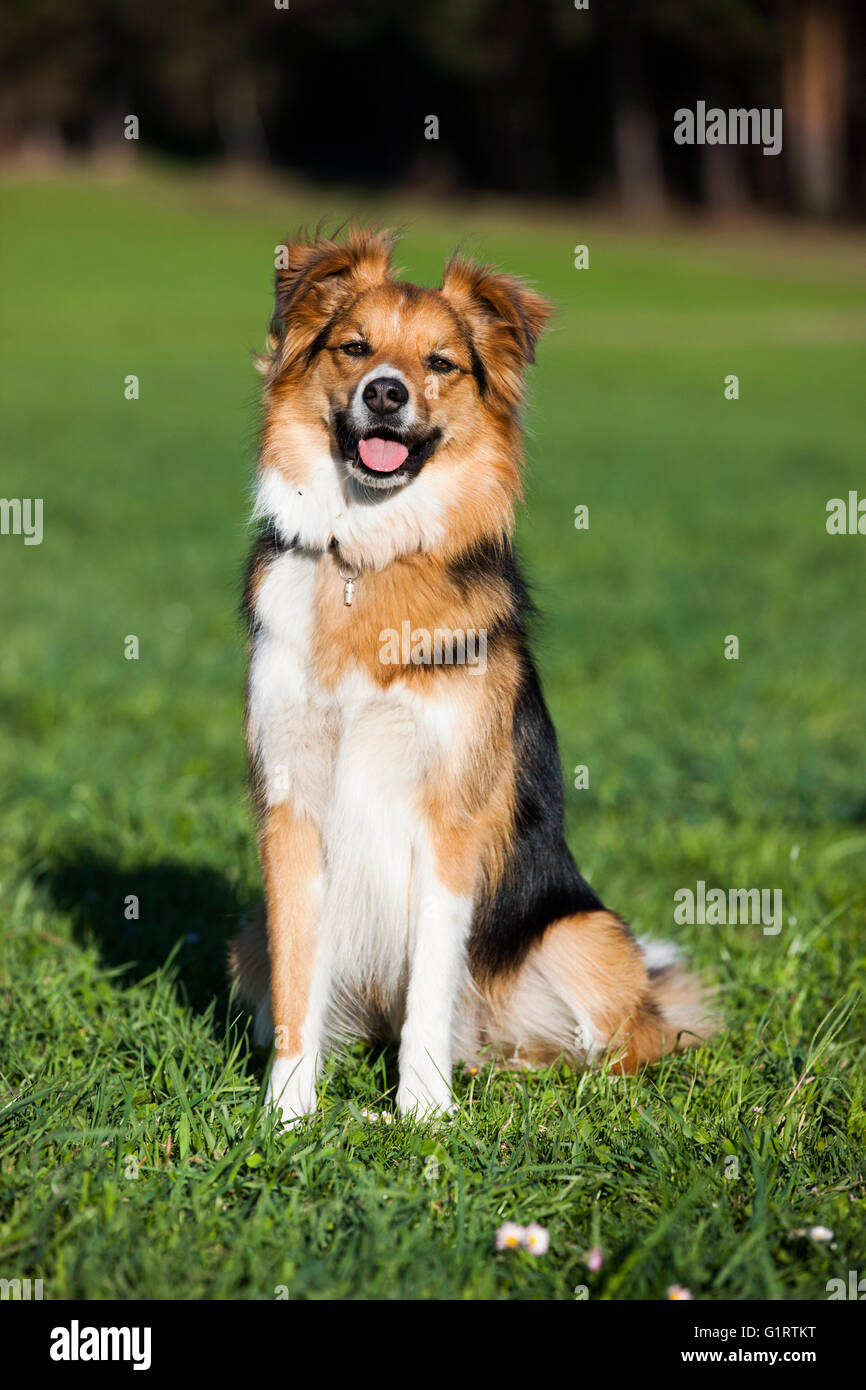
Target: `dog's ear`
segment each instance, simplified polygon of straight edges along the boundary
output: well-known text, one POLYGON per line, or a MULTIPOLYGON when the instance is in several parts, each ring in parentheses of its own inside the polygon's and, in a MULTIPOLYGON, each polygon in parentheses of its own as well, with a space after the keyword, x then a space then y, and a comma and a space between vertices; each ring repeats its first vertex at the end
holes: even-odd
POLYGON ((268 337, 270 353, 262 359, 265 371, 274 363, 282 368, 313 347, 338 311, 360 293, 390 279, 394 235, 389 232, 351 226, 343 243, 317 235, 312 239, 298 238, 277 248, 275 306, 268 337))
POLYGON ((554 308, 551 304, 518 279, 472 263, 455 256, 446 264, 443 275, 442 293, 469 328, 479 360, 482 389, 502 403, 515 404, 521 400, 524 367, 535 360, 535 344, 554 308))

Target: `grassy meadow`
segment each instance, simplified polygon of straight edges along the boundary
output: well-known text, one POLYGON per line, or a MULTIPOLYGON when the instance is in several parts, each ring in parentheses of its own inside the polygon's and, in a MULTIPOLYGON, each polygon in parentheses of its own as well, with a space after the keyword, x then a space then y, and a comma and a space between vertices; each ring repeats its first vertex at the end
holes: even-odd
POLYGON ((0 188, 4 250, 2 360, 3 496, 44 498, 43 544, 0 535, 0 1276, 43 1278, 46 1298, 308 1299, 663 1299, 673 1283, 702 1299, 826 1299, 826 1282, 864 1264, 866 889, 866 537, 827 535, 826 501, 866 487, 863 463, 864 254, 855 236, 767 230, 631 232, 580 216, 488 205, 373 205, 351 191, 266 190, 151 171, 127 182, 82 177, 6 179, 0 188), (368 213, 406 228, 398 259, 410 277, 433 284, 455 243, 535 282, 560 308, 532 373, 526 494, 518 538, 543 616, 537 650, 566 770, 569 840, 592 885, 639 930, 679 940, 718 986, 725 1028, 714 1044, 625 1080, 604 1072, 454 1072, 459 1111, 446 1127, 367 1121, 361 1111, 391 1112, 395 1056, 357 1048, 331 1065, 316 1120, 280 1135, 261 1108, 268 1056, 252 1046, 225 990, 225 946, 240 912, 261 895, 241 741, 244 651, 237 610, 258 425, 258 380, 249 362, 270 316, 273 247, 299 224, 368 213), (674 924, 674 892, 697 884, 783 890, 783 928, 674 924), (547 1255, 493 1251, 503 1221, 539 1222, 551 1232, 547 1255), (589 245, 589 269, 573 268, 575 244, 589 245), (724 378, 739 376, 739 400, 724 399, 724 378), (123 398, 127 375, 139 376, 140 399, 123 398), (589 507, 589 530, 574 529, 575 506, 589 507), (739 637, 739 660, 724 659, 728 636, 739 637), (573 787, 576 766, 589 768, 589 787, 573 787), (139 638, 138 661, 123 656, 128 636, 139 638))

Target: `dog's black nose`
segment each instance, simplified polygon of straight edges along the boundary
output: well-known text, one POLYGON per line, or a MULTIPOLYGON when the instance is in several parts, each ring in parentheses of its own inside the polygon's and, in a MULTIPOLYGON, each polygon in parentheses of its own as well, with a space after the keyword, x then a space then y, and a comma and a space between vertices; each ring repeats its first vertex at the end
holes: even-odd
POLYGON ((408 401, 409 395, 408 390, 402 382, 395 378, 380 377, 368 382, 361 396, 369 411, 381 416, 387 416, 399 410, 408 401))

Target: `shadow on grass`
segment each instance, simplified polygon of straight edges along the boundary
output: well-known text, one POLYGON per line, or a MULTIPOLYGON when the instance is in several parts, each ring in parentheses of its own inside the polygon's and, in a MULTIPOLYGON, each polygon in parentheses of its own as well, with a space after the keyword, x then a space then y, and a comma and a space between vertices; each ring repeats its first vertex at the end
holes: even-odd
MULTIPOLYGON (((94 942, 105 965, 123 969, 120 982, 139 982, 164 965, 174 951, 171 970, 189 1007, 202 1014, 216 1001, 213 1018, 214 1034, 223 1037, 228 1026, 247 1036, 247 1051, 256 1052, 262 1067, 264 1051, 254 1046, 246 1008, 235 999, 229 1012, 228 945, 251 903, 242 900, 227 876, 208 866, 194 866, 172 861, 123 868, 90 854, 42 866, 38 878, 58 909, 71 918, 74 938, 82 944, 94 942), (138 920, 125 916, 130 895, 138 899, 138 920)), ((397 1047, 383 1042, 360 1047, 374 1071, 369 1080, 376 1091, 397 1090, 397 1047)), ((336 1062, 336 1077, 349 1062, 346 1056, 336 1062)))
POLYGON ((210 867, 171 862, 120 867, 93 855, 42 866, 39 877, 58 909, 71 918, 76 939, 83 943, 94 941, 104 962, 111 967, 126 967, 122 979, 135 983, 162 966, 177 947, 171 968, 190 1006, 201 1013, 217 998, 215 1025, 222 1028, 229 991, 227 968, 228 943, 238 930, 241 916, 251 904, 242 902, 227 876, 210 867), (134 910, 131 898, 137 899, 138 918, 126 915, 134 910))

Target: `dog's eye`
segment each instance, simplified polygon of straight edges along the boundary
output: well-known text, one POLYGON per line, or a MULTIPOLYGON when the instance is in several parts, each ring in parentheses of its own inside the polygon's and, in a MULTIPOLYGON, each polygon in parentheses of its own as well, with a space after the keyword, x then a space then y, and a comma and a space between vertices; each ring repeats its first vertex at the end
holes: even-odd
POLYGON ((442 374, 446 374, 456 370, 456 366, 448 360, 438 355, 432 355, 428 360, 428 366, 435 372, 442 374))
POLYGON ((341 345, 341 351, 349 356, 358 357, 369 355, 370 350, 368 343, 355 341, 341 345))

